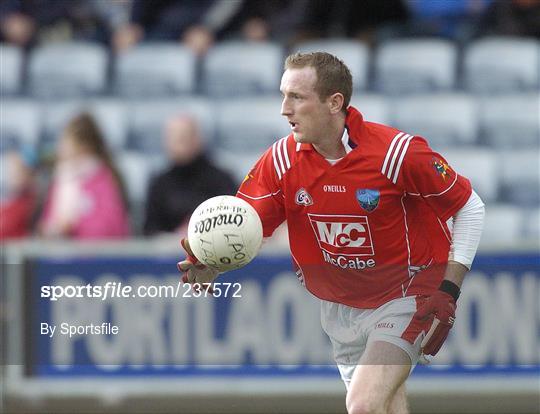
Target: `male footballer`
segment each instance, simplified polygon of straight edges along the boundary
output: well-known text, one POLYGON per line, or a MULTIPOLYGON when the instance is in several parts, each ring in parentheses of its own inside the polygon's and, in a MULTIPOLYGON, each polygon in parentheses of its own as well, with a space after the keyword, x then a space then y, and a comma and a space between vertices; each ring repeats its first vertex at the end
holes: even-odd
MULTIPOLYGON (((291 253, 297 275, 305 288, 321 300, 321 324, 332 342, 335 359, 347 389, 346 406, 349 414, 408 413, 405 382, 422 355, 435 355, 443 344, 454 322, 456 306, 464 277, 473 262, 483 227, 484 205, 466 178, 456 173, 442 156, 431 149, 425 139, 391 127, 366 121, 357 109, 349 105, 353 88, 350 71, 342 61, 327 52, 290 55, 286 60, 280 88, 283 97, 281 113, 289 122, 292 133, 274 143, 261 157, 239 188, 237 195, 251 204, 261 217, 265 237, 269 237, 283 221, 287 221, 291 253)), ((188 244, 183 241, 189 258, 179 264, 189 282, 212 282, 218 273, 195 262, 188 244)))

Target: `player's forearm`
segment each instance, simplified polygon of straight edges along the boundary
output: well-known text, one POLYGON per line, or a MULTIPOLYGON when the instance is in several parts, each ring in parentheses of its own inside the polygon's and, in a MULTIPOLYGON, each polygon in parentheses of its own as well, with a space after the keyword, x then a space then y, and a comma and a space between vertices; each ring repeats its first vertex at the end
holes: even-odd
POLYGON ((461 288, 465 276, 469 269, 464 265, 458 262, 450 260, 448 263, 445 274, 444 280, 448 280, 456 285, 461 288))
POLYGON ((456 214, 453 219, 452 244, 449 258, 449 262, 454 262, 461 265, 466 268, 463 272, 459 271, 460 267, 456 266, 449 266, 447 273, 451 273, 447 278, 454 278, 458 281, 462 281, 467 269, 470 269, 476 253, 480 240, 482 232, 484 220, 484 204, 478 195, 473 191, 468 201, 456 214))

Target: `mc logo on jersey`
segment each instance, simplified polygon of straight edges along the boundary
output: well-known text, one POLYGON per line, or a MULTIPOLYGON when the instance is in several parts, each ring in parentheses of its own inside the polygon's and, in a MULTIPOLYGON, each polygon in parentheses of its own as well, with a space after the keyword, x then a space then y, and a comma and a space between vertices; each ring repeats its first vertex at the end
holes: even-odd
POLYGON ((308 214, 312 227, 318 241, 320 248, 324 251, 333 255, 356 256, 366 256, 374 254, 373 245, 367 216, 343 215, 324 215, 308 214))

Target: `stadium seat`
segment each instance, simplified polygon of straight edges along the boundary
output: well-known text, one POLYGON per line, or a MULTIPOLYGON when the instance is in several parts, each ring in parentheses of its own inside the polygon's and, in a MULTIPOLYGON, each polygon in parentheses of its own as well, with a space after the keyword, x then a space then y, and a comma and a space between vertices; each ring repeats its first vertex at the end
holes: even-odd
POLYGON ((29 64, 29 91, 33 96, 43 98, 63 98, 94 95, 102 93, 106 85, 107 57, 107 50, 102 46, 97 44, 78 42, 54 44, 39 47, 31 53, 29 64))
POLYGON ((94 116, 98 124, 101 129, 108 146, 112 151, 117 152, 126 148, 128 135, 128 109, 126 103, 122 100, 105 98, 103 99, 95 99, 85 104, 86 109, 94 116))
POLYGON ((280 113, 281 97, 262 97, 260 98, 247 98, 222 101, 217 107, 217 117, 218 145, 221 149, 239 153, 245 153, 262 152, 279 139, 291 133, 290 125, 280 113))
POLYGON ((235 152, 217 148, 213 157, 217 165, 230 173, 235 181, 239 184, 244 180, 246 176, 259 158, 262 156, 263 151, 254 151, 242 152, 240 157, 237 152, 235 152))
POLYGON ((146 154, 132 151, 125 151, 118 154, 116 158, 116 164, 122 177, 127 190, 129 199, 132 203, 140 205, 145 199, 152 171, 152 166, 151 162, 146 154))
POLYGON ((340 58, 350 69, 353 79, 353 85, 355 90, 366 89, 368 84, 369 66, 369 51, 366 45, 357 41, 345 39, 329 39, 325 40, 311 41, 298 44, 296 48, 297 51, 307 53, 307 52, 324 51, 332 54, 340 58))
POLYGON ((521 240, 522 236, 525 217, 524 210, 513 205, 495 204, 486 208, 485 220, 480 245, 484 247, 503 245, 509 246, 514 245, 521 240))
POLYGON ((203 87, 206 93, 213 96, 234 96, 273 93, 277 93, 279 89, 283 62, 283 49, 279 44, 270 43, 224 42, 210 49, 204 61, 204 83, 203 87))
POLYGON ((540 236, 540 208, 536 207, 529 210, 525 213, 525 220, 523 232, 523 236, 525 241, 532 242, 537 250, 537 252, 539 248, 540 236))
POLYGON ((540 44, 537 40, 513 37, 488 37, 477 41, 469 45, 465 51, 464 58, 464 75, 466 87, 471 91, 477 93, 506 93, 530 90, 538 90, 540 86, 539 76, 540 66, 540 44))
POLYGON ((442 94, 438 95, 430 95, 414 96, 393 100, 393 120, 396 127, 408 133, 422 136, 427 139, 434 149, 449 147, 454 147, 458 145, 474 145, 477 139, 478 129, 478 122, 476 101, 468 95, 462 94, 442 94))
POLYGON ((453 169, 470 180, 474 189, 485 202, 493 202, 497 197, 499 181, 500 166, 498 164, 496 155, 493 150, 485 149, 467 149, 457 150, 444 150, 442 153, 453 169))
POLYGON ((368 94, 356 96, 354 93, 350 104, 362 113, 364 120, 388 125, 392 124, 391 112, 390 111, 389 100, 383 95, 368 94))
POLYGON ((190 93, 194 91, 196 80, 196 57, 188 48, 176 43, 150 43, 140 45, 120 54, 115 62, 114 73, 114 90, 123 97, 164 97, 174 95, 190 93))
POLYGON ((74 116, 86 111, 93 115, 101 130, 110 150, 114 151, 118 151, 126 147, 128 129, 127 118, 127 109, 124 103, 120 101, 112 99, 97 99, 89 101, 73 100, 65 100, 53 103, 52 102, 43 104, 43 128, 41 144, 41 149, 46 153, 51 154, 54 150, 58 139, 63 129, 74 116))
POLYGON ((5 199, 9 192, 8 185, 10 177, 9 176, 9 169, 7 159, 8 161, 8 154, 4 152, 0 152, 0 199, 5 199))
POLYGON ((538 206, 540 203, 540 153, 537 147, 536 151, 526 150, 513 151, 509 150, 498 153, 498 161, 501 179, 499 191, 499 200, 521 206, 538 206))
POLYGON ((212 145, 215 131, 214 124, 214 116, 213 109, 209 101, 203 98, 189 97, 183 100, 169 99, 162 100, 140 101, 133 102, 130 106, 129 133, 128 148, 133 150, 144 151, 154 155, 162 154, 162 140, 165 123, 171 116, 186 114, 192 115, 198 122, 201 129, 203 139, 208 146, 212 145))
POLYGON ((528 94, 520 94, 497 96, 496 100, 486 98, 481 100, 480 109, 480 119, 482 140, 487 144, 499 148, 527 148, 539 150, 540 144, 540 93, 532 93, 528 94))
POLYGON ((1 105, 0 128, 0 152, 11 149, 15 149, 25 145, 29 146, 36 149, 39 139, 41 124, 41 114, 39 105, 33 101, 18 99, 3 99, 1 105))
POLYGON ((21 79, 23 71, 23 55, 21 50, 17 47, 5 44, 1 44, 0 47, 0 92, 2 96, 19 94, 21 87, 21 79))
POLYGON ((455 45, 448 41, 437 39, 417 39, 413 40, 395 40, 386 42, 380 46, 375 60, 376 74, 376 89, 387 94, 421 93, 450 90, 455 86, 457 61, 457 49, 455 45))

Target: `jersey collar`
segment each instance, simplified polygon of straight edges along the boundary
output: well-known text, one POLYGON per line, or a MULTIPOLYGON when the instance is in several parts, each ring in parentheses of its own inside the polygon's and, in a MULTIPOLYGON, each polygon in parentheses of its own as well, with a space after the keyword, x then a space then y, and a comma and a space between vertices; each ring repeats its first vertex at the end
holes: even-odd
MULTIPOLYGON (((345 122, 345 129, 342 138, 342 142, 347 153, 348 153, 358 146, 358 138, 361 134, 364 127, 363 115, 355 108, 349 105, 345 122)), ((314 150, 311 144, 307 143, 296 143, 296 151, 314 150)))

